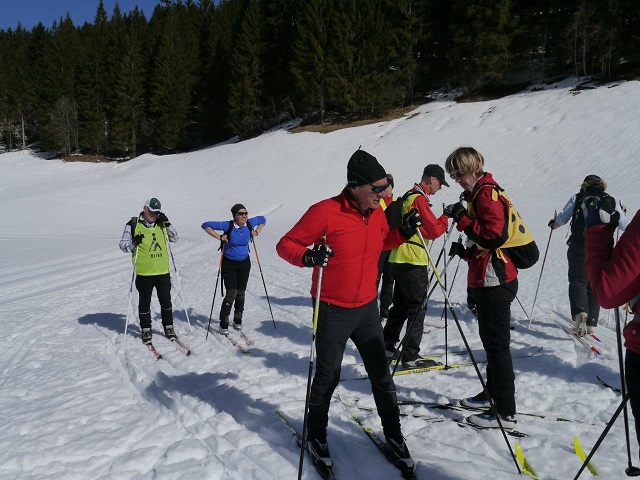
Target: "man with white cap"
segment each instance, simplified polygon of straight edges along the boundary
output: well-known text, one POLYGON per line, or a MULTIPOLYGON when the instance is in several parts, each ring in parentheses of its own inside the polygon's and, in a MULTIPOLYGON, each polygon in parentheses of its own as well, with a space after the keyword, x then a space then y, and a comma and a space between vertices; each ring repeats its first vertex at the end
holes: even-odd
POLYGON ((169 256, 167 240, 172 243, 179 241, 177 232, 161 209, 161 202, 153 196, 145 202, 142 212, 136 217, 132 217, 125 227, 119 246, 123 252, 132 254, 132 259, 136 275, 135 285, 139 293, 139 303, 138 307, 142 342, 146 345, 151 345, 152 339, 152 327, 150 307, 152 292, 155 287, 161 308, 161 315, 165 336, 171 340, 177 338, 174 330, 171 297, 171 286, 169 256))

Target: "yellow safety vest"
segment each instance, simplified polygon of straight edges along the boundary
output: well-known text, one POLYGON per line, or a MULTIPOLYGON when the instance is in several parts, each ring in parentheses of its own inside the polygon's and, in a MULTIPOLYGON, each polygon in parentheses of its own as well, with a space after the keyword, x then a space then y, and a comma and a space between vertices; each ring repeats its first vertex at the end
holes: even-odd
MULTIPOLYGON (((428 260, 426 252, 419 236, 416 234, 407 241, 394 249, 393 249, 390 255, 389 261, 393 263, 401 263, 424 266, 428 265, 428 260)), ((402 207, 402 215, 404 216, 409 210, 409 206, 412 205, 415 198, 420 193, 411 193, 404 201, 402 207)), ((429 240, 425 238, 425 243, 429 245, 429 240)))
POLYGON ((144 223, 138 220, 131 237, 133 237, 139 234, 144 234, 142 241, 132 253, 132 263, 135 259, 135 270, 137 275, 144 276, 162 275, 170 272, 169 260, 169 256, 166 237, 162 227, 157 222, 152 229, 144 225, 144 223), (137 260, 136 257, 136 249, 137 251, 137 260))

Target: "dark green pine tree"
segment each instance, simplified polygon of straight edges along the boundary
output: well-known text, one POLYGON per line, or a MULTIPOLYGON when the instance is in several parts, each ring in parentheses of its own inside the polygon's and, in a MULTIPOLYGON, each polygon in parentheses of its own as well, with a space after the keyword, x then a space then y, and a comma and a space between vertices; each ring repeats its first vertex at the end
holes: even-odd
POLYGON ((425 33, 431 30, 423 3, 418 0, 387 0, 384 6, 387 13, 389 28, 385 35, 389 37, 388 45, 390 60, 390 65, 394 71, 393 80, 394 86, 401 95, 401 102, 402 106, 413 103, 415 90, 418 80, 418 64, 420 57, 419 45, 424 44, 425 33))
POLYGON ((88 47, 86 60, 83 66, 78 87, 78 99, 80 122, 80 140, 82 149, 96 155, 105 154, 107 147, 108 131, 106 95, 106 82, 108 51, 109 25, 106 11, 102 0, 100 0, 95 17, 93 26, 85 24, 83 29, 88 47))
POLYGON ((164 6, 156 8, 150 23, 150 30, 155 33, 154 50, 151 60, 150 75, 148 119, 151 131, 151 144, 153 152, 162 153, 174 152, 184 147, 187 137, 192 89, 195 83, 192 73, 192 67, 189 63, 192 53, 188 52, 180 17, 182 4, 171 5, 168 0, 164 6))
POLYGON ((325 61, 327 66, 326 87, 328 103, 330 108, 340 112, 348 112, 358 108, 355 97, 358 86, 357 75, 358 50, 360 46, 357 29, 358 20, 356 19, 357 9, 355 2, 342 2, 337 0, 332 2, 333 6, 329 12, 329 22, 330 28, 327 35, 328 41, 325 56, 325 61))
POLYGON ((263 26, 263 21, 259 4, 257 0, 248 0, 240 31, 231 60, 231 70, 229 104, 229 124, 235 133, 241 135, 255 134, 262 131, 263 123, 263 106, 262 99, 264 86, 262 57, 264 50, 264 45, 262 36, 263 26))
POLYGON ((265 20, 263 36, 266 48, 263 60, 264 70, 264 97, 270 108, 270 116, 276 121, 289 117, 295 116, 294 105, 298 102, 294 96, 296 80, 292 72, 291 66, 293 55, 293 48, 297 34, 296 21, 296 11, 303 9, 307 2, 299 2, 295 0, 261 0, 261 6, 265 20))
POLYGON ((476 86, 493 85, 503 85, 510 70, 513 58, 511 45, 517 33, 517 17, 511 14, 511 0, 454 0, 452 12, 452 43, 453 75, 459 84, 476 86))
POLYGON ((41 63, 36 70, 36 78, 40 81, 39 86, 41 90, 39 111, 42 128, 42 145, 44 149, 53 150, 77 151, 80 147, 79 136, 77 101, 77 79, 84 61, 85 53, 83 33, 74 27, 72 20, 68 16, 64 20, 54 24, 44 43, 44 54, 41 63), (61 126, 60 121, 61 117, 65 119, 66 124, 61 126), (64 141, 60 137, 61 128, 64 132, 64 141), (76 118, 69 118, 70 114, 76 118))
POLYGON ((147 25, 144 16, 136 6, 132 12, 122 16, 117 3, 112 16, 109 43, 109 72, 108 76, 109 122, 109 153, 118 156, 126 156, 135 157, 138 153, 141 140, 140 135, 144 122, 144 110, 146 63, 146 43, 147 25))
POLYGON ((291 70, 296 80, 297 97, 301 99, 301 106, 303 111, 318 111, 321 124, 323 124, 327 105, 327 83, 329 72, 328 44, 329 40, 331 12, 331 2, 323 0, 308 0, 301 5, 296 16, 297 36, 293 49, 293 56, 291 64, 291 70))
POLYGON ((13 34, 13 39, 11 43, 11 58, 10 62, 12 66, 9 70, 10 86, 13 108, 15 114, 18 127, 18 132, 16 136, 19 138, 18 148, 25 148, 28 142, 27 138, 35 121, 35 113, 34 109, 35 101, 35 86, 33 82, 32 65, 28 60, 29 49, 31 42, 31 34, 19 25, 13 34))

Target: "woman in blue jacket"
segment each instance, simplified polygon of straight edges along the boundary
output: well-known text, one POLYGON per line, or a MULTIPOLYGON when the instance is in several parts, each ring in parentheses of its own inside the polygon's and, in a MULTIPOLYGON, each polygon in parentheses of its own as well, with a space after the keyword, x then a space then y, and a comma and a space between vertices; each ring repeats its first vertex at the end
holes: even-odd
POLYGON ((229 318, 232 306, 235 302, 233 324, 236 330, 242 330, 242 317, 244 309, 246 287, 248 282, 251 265, 248 246, 253 236, 257 236, 265 225, 267 219, 263 216, 257 216, 249 219, 247 209, 241 204, 236 204, 230 209, 234 219, 230 221, 211 221, 203 223, 201 227, 211 236, 222 242, 223 254, 221 269, 223 282, 227 290, 221 307, 219 333, 224 335, 228 335, 229 318), (220 230, 224 232, 220 234, 215 231, 220 230))

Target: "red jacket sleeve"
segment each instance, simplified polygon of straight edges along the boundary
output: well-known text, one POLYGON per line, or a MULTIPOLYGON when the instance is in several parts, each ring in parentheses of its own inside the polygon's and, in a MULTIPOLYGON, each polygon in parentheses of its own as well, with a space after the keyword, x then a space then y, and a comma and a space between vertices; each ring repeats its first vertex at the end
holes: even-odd
POLYGON ((420 230, 424 238, 433 240, 441 236, 446 231, 448 224, 448 218, 444 215, 438 218, 435 217, 427 200, 423 195, 416 195, 412 204, 408 209, 417 208, 420 214, 422 224, 420 230))
POLYGON ((302 258, 308 247, 313 244, 320 243, 325 232, 327 221, 327 208, 321 208, 319 203, 310 207, 308 210, 290 231, 282 237, 276 246, 276 250, 279 256, 288 262, 296 266, 303 267, 302 258))
POLYGON ((640 211, 634 217, 622 235, 617 245, 613 249, 613 232, 604 225, 593 226, 586 229, 585 237, 586 265, 587 274, 591 288, 599 304, 604 308, 611 308, 619 306, 627 302, 640 292, 640 211))

